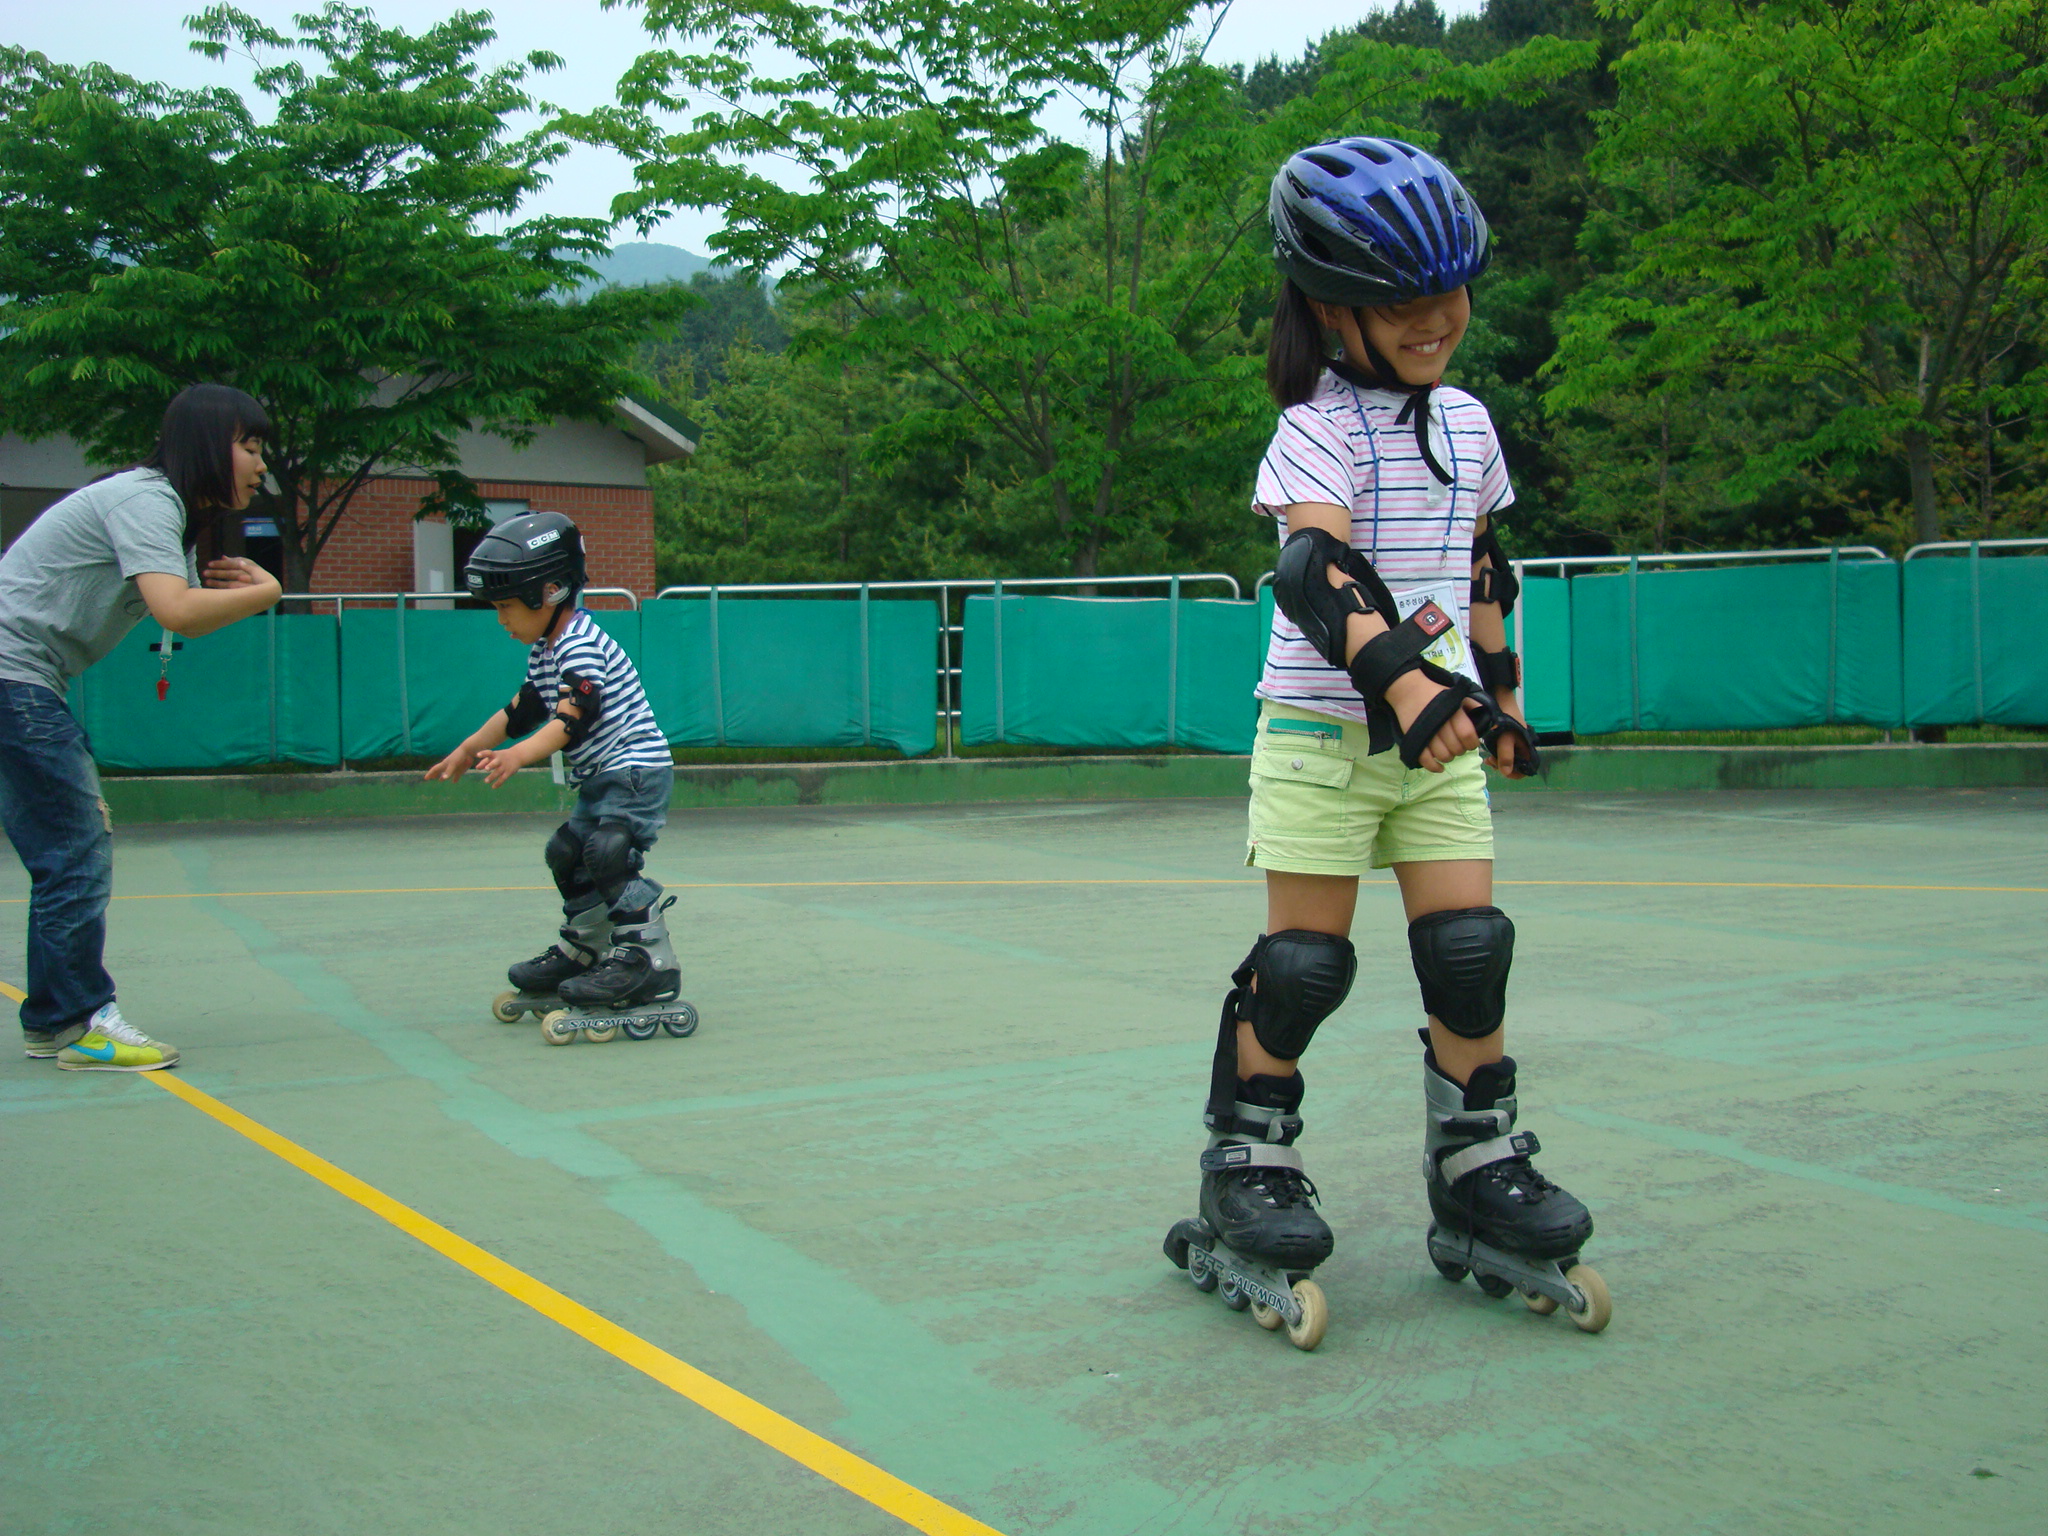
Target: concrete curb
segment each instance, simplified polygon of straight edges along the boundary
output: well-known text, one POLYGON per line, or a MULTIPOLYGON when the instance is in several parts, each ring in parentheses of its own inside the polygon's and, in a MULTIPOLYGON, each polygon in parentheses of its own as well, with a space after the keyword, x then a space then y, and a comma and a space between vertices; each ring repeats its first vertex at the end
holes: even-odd
MULTIPOLYGON (((1248 757, 1187 756, 1021 758, 678 767, 673 809, 1216 797, 1245 796, 1248 757)), ((2048 786, 2048 745, 1988 745, 1795 748, 1558 748, 1545 751, 1542 776, 1519 784, 1488 776, 1496 792, 1519 794, 1558 791, 1610 793, 1763 789, 1976 788, 2048 786)), ((573 796, 536 768, 493 790, 474 774, 454 786, 423 783, 416 772, 143 777, 106 780, 103 792, 116 819, 127 824, 287 820, 504 813, 553 814, 567 810, 573 796)))

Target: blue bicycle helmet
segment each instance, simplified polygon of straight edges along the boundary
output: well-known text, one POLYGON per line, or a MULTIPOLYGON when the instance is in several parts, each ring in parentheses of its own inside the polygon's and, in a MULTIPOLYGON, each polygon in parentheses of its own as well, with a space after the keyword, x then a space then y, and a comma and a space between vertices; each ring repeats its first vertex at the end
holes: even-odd
POLYGON ((1490 261, 1488 227, 1480 208, 1451 171, 1424 151, 1397 140, 1351 137, 1316 145, 1290 156, 1273 180, 1269 203, 1277 266, 1311 299, 1348 307, 1385 306, 1453 291, 1482 275, 1490 261))

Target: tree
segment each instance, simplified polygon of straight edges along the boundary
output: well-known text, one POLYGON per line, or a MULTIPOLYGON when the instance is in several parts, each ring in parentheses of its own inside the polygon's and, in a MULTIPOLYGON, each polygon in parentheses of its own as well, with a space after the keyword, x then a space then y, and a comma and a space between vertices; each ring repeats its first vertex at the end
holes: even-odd
POLYGON ((646 371, 660 380, 680 376, 687 391, 692 381, 724 382, 727 354, 736 345, 751 346, 770 353, 780 352, 789 341, 771 289, 755 278, 709 271, 693 274, 687 287, 699 302, 675 324, 673 334, 648 338, 641 347, 640 360, 646 371))
POLYGON ((198 51, 220 60, 231 47, 259 58, 256 85, 275 110, 263 123, 233 90, 173 91, 94 65, 76 69, 17 48, 0 49, 0 295, 0 419, 30 435, 68 430, 101 458, 119 461, 147 450, 168 397, 195 380, 231 381, 265 403, 280 434, 270 461, 288 590, 306 591, 318 555, 366 479, 395 470, 436 474, 457 494, 456 434, 477 427, 521 443, 553 416, 608 420, 613 400, 642 381, 629 364, 640 339, 693 302, 685 291, 611 289, 574 305, 561 300, 590 274, 582 259, 606 250, 607 223, 544 217, 508 224, 567 144, 552 127, 514 137, 506 118, 536 108, 523 81, 559 62, 547 53, 483 73, 474 57, 493 37, 484 12, 460 12, 416 37, 376 24, 368 9, 329 2, 288 38, 233 7, 217 6, 188 22, 198 51))
POLYGON ((1264 197, 1273 168, 1288 151, 1343 131, 1407 135, 1418 103, 1432 96, 1524 96, 1589 58, 1587 48, 1546 38, 1481 65, 1459 65, 1426 50, 1359 41, 1335 51, 1312 90, 1254 112, 1234 75, 1203 60, 1216 5, 1100 0, 1056 8, 1026 0, 935 6, 925 0, 817 3, 645 0, 647 26, 657 37, 699 40, 700 52, 650 51, 621 82, 622 107, 582 119, 577 131, 635 156, 639 189, 615 206, 646 225, 672 207, 721 208, 727 226, 711 243, 732 268, 782 272, 853 309, 843 354, 916 366, 942 387, 943 401, 899 424, 905 439, 985 432, 1006 444, 1028 476, 1017 492, 1045 501, 1072 572, 1095 575, 1106 543, 1146 540, 1175 508, 1142 492, 1172 485, 1159 461, 1190 441, 1237 435, 1270 420, 1258 379, 1256 324, 1273 291, 1264 197), (1085 150, 1052 137, 1040 117, 1056 97, 1077 106, 1093 145, 1085 150), (794 192, 755 168, 764 155, 794 161, 811 180, 794 192), (687 128, 665 133, 654 114, 695 108, 687 128), (753 59, 792 61, 776 75, 753 59))
POLYGON ((1619 0, 1611 8, 1637 16, 1634 48, 1617 66, 1624 88, 1592 160, 1630 247, 1619 271, 1581 293, 1565 323, 1548 405, 1561 413, 1632 393, 1687 393, 1719 375, 1782 393, 1804 424, 1758 444, 1728 489, 1752 495, 1809 465, 1834 468, 1892 457, 1904 472, 1917 540, 1942 537, 1937 461, 1942 443, 1963 439, 1973 404, 1990 410, 1993 426, 1977 445, 1995 455, 2000 435, 2048 416, 2048 384, 2036 348, 2048 286, 2048 5, 2036 0, 1619 0))

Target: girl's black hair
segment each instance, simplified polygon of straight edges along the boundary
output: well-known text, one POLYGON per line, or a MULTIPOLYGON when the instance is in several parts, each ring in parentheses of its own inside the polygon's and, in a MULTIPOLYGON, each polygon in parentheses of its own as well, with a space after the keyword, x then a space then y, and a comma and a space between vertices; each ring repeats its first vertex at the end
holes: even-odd
POLYGON ((1328 364, 1324 328, 1318 320, 1305 293, 1291 280, 1283 280, 1271 325, 1266 372, 1269 391, 1282 409, 1308 401, 1314 394, 1321 374, 1328 364))
POLYGON ((240 439, 253 435, 274 443, 276 433, 268 414, 252 396, 230 386, 209 383, 189 386, 172 399, 164 414, 156 448, 135 467, 156 468, 166 476, 186 507, 185 548, 194 550, 202 534, 214 526, 222 509, 233 507, 236 498, 232 447, 240 439))

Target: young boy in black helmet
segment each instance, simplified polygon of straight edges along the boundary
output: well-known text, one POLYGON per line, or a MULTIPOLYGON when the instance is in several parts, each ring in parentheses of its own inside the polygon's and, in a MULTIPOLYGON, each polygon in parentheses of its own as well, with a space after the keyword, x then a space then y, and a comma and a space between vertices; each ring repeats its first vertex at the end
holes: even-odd
POLYGON ((492 603, 506 632, 531 647, 525 682, 512 700, 424 775, 429 780, 455 781, 475 766, 495 788, 517 771, 563 751, 578 798, 574 812, 547 842, 543 854, 562 896, 565 919, 558 943, 507 973, 513 986, 534 997, 556 997, 576 1008, 615 1009, 674 999, 680 971, 657 905, 663 888, 642 873, 643 859, 664 824, 673 778, 670 753, 631 661, 576 600, 586 580, 582 535, 569 517, 544 511, 502 521, 480 542, 464 568, 468 593, 492 603))

